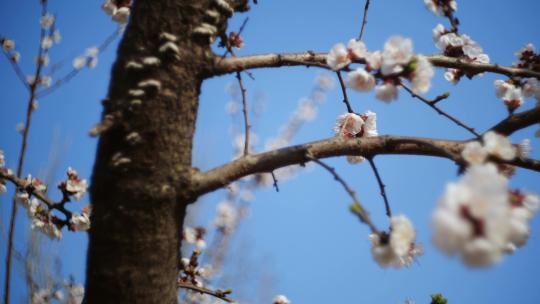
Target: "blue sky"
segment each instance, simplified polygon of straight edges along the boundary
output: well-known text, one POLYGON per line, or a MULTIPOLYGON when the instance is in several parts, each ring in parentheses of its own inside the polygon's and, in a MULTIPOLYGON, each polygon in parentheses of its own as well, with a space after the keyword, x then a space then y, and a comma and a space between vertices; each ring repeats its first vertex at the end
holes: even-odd
MULTIPOLYGON (((527 246, 488 270, 469 270, 456 259, 448 258, 431 245, 430 215, 447 182, 456 180, 456 167, 448 160, 408 156, 379 156, 376 160, 387 187, 388 196, 395 214, 405 213, 415 224, 419 241, 425 245, 426 253, 409 270, 382 270, 370 259, 368 231, 347 209, 349 198, 324 170, 316 168, 301 173, 294 179, 280 183, 280 193, 268 189, 257 192, 250 216, 243 224, 236 238, 237 248, 249 243, 249 257, 233 254, 228 259, 232 262, 251 259, 253 270, 270 272, 275 279, 273 292, 286 294, 294 303, 402 303, 406 298, 424 304, 432 293, 441 292, 454 303, 535 303, 540 295, 535 275, 540 269, 538 258, 540 251, 540 219, 532 220, 532 234, 527 246)), ((116 41, 99 59, 98 67, 85 71, 55 93, 39 101, 39 109, 35 112, 24 173, 42 176, 51 166, 50 158, 59 159, 52 180, 54 184, 61 179, 67 166, 74 166, 82 176, 90 177, 97 141, 87 136, 88 130, 98 121, 101 111, 100 100, 106 96, 110 67, 115 57, 116 41)), ((337 42, 346 42, 360 31, 364 0, 324 1, 262 1, 248 13, 233 17, 230 29, 237 29, 247 15, 250 19, 243 36, 247 46, 236 53, 242 55, 274 52, 327 51, 337 42)), ((484 0, 458 2, 462 33, 468 34, 481 45, 494 63, 509 64, 513 61, 513 53, 529 41, 540 47, 539 20, 540 2, 523 0, 510 3, 484 0)), ((254 71, 255 80, 244 77, 250 97, 259 96, 264 102, 264 111, 253 123, 261 144, 285 123, 301 98, 309 95, 315 77, 325 71, 297 67, 254 71)), ((374 99, 374 93, 349 93, 353 107, 358 113, 370 109, 378 114, 379 133, 455 139, 470 138, 468 134, 403 92, 397 102, 387 105, 374 99)), ((431 38, 431 29, 438 23, 446 24, 446 20, 434 16, 424 8, 423 1, 375 1, 371 5, 364 40, 370 50, 381 49, 386 39, 395 34, 413 38, 415 52, 429 54, 437 52, 431 38)), ((232 75, 207 80, 203 85, 195 145, 194 164, 204 170, 222 164, 231 158, 231 139, 227 132, 231 122, 224 109, 230 98, 225 91, 226 86, 236 80, 232 75)), ((100 9, 97 1, 51 1, 50 10, 56 14, 63 41, 51 51, 52 62, 63 61, 69 68, 72 59, 87 48, 98 44, 115 30, 115 25, 100 9)), ((440 103, 444 109, 482 131, 505 117, 507 111, 494 94, 493 81, 503 77, 491 75, 461 81, 457 87, 447 83, 438 69, 429 97, 449 90, 452 97, 440 103)), ((14 168, 21 138, 14 127, 23 120, 27 95, 4 58, 0 62, 0 148, 5 151, 8 165, 14 168)), ((39 1, 0 1, 0 34, 14 38, 22 55, 22 67, 27 73, 31 72, 39 31, 39 1)), ((367 165, 349 166, 343 158, 328 160, 355 189, 377 223, 382 227, 388 225, 374 176, 367 165)), ((333 89, 320 109, 316 120, 302 127, 294 142, 299 143, 330 137, 335 118, 344 111, 339 89, 333 89)), ((78 281, 84 280, 87 236, 66 232, 56 250, 62 258, 62 268, 65 275, 73 274, 78 281)), ((223 197, 223 190, 204 196, 200 201, 197 224, 210 224, 217 202, 223 197)), ((539 175, 519 169, 511 185, 540 193, 539 175)), ((540 143, 533 137, 536 127, 518 132, 511 138, 516 142, 526 138, 532 138, 532 157, 540 159, 540 143)), ((10 195, 2 195, 0 200, 1 243, 5 241, 10 195)), ((28 224, 24 212, 19 212, 20 219, 17 228, 16 248, 24 250, 28 224)), ((14 300, 24 297, 21 265, 14 269, 14 300)), ((243 288, 254 290, 259 284, 254 276, 243 288)), ((0 248, 0 258, 4 260, 5 248, 4 244, 0 248)), ((527 100, 524 109, 534 106, 533 100, 527 100)), ((0 280, 3 286, 3 266, 0 280)), ((79 210, 81 203, 72 207, 79 210)))

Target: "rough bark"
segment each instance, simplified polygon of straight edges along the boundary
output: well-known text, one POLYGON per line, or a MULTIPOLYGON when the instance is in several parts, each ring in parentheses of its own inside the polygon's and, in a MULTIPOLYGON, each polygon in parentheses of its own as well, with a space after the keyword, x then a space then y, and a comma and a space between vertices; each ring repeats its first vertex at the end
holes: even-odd
POLYGON ((193 27, 200 23, 209 1, 153 0, 139 0, 134 3, 131 19, 119 48, 116 61, 113 67, 108 96, 104 101, 103 121, 107 121, 107 130, 101 134, 92 179, 91 197, 92 205, 92 224, 88 251, 86 297, 87 303, 176 303, 176 281, 177 277, 181 228, 187 204, 192 200, 186 194, 191 163, 192 140, 194 132, 203 67, 209 66, 211 56, 208 39, 196 38, 191 34, 193 27), (160 52, 159 48, 167 41, 159 37, 164 31, 177 36, 178 56, 174 56, 174 52, 160 52), (146 65, 141 69, 130 69, 125 66, 130 61, 141 64, 146 57, 158 57, 162 63, 158 66, 146 65), (153 78, 161 83, 161 89, 138 87, 139 82, 153 78), (144 96, 137 97, 130 90, 145 90, 144 96))

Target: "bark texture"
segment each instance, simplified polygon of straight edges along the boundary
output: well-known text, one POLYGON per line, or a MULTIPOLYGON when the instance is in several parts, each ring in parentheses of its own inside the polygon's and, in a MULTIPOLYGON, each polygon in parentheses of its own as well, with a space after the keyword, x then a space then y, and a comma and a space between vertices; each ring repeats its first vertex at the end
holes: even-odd
POLYGON ((201 71, 212 62, 208 38, 193 36, 192 31, 202 20, 209 1, 165 0, 139 0, 134 3, 131 19, 119 48, 116 61, 113 67, 108 96, 104 101, 103 121, 107 127, 100 137, 92 179, 91 198, 93 208, 87 266, 86 303, 176 303, 176 285, 182 224, 187 204, 192 200, 187 194, 191 167, 191 155, 200 88, 203 76, 201 71), (162 48, 168 42, 178 46, 178 53, 172 48, 162 48), (146 80, 155 80, 160 84, 144 85, 146 80), (176 40, 165 37, 164 32, 176 36, 176 40))

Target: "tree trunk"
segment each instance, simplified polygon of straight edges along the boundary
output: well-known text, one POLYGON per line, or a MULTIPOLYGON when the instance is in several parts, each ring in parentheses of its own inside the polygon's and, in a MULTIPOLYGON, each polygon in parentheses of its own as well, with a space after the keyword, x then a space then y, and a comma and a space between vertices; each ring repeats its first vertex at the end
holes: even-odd
POLYGON ((207 39, 192 37, 192 30, 202 19, 209 1, 169 0, 139 0, 134 3, 131 19, 119 48, 113 70, 108 96, 104 101, 103 122, 104 130, 99 141, 91 188, 92 214, 87 266, 86 303, 176 303, 176 286, 182 225, 187 204, 193 200, 189 195, 189 174, 191 169, 192 145, 203 69, 211 63, 211 54, 207 39), (165 50, 161 47, 172 38, 164 32, 176 36, 177 54, 171 47, 165 50), (156 65, 150 57, 159 57, 160 63, 156 65), (156 79, 159 83, 145 82, 156 79))

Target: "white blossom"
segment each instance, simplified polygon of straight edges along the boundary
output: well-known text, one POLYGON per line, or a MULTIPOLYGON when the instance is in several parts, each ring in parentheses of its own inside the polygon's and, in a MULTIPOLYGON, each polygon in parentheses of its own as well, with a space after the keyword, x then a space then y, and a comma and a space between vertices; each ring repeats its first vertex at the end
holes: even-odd
POLYGON ((284 295, 277 295, 273 298, 272 303, 273 304, 289 304, 292 302, 284 295))
POLYGON ((517 154, 522 158, 527 158, 530 153, 531 151, 532 153, 532 148, 529 139, 523 139, 517 147, 517 154))
POLYGON ((214 220, 214 224, 216 228, 226 233, 230 233, 235 227, 237 218, 239 216, 237 211, 231 203, 227 201, 221 201, 217 206, 217 214, 214 220))
POLYGON ((331 49, 327 56, 326 61, 330 68, 336 71, 341 69, 350 64, 351 60, 350 60, 348 51, 344 44, 341 43, 335 44, 332 49, 331 49))
POLYGON ((5 165, 5 158, 4 151, 2 150, 0 150, 0 168, 4 167, 5 165))
POLYGON ((54 42, 52 38, 53 37, 47 36, 41 40, 41 48, 46 49, 47 49, 51 48, 54 42))
POLYGON ((417 92, 424 93, 428 91, 431 85, 431 81, 434 75, 434 70, 431 64, 425 56, 417 56, 416 66, 413 72, 411 82, 412 82, 414 91, 417 92))
POLYGON ((102 9, 107 15, 112 16, 116 13, 117 7, 111 0, 105 0, 102 5, 101 7, 102 9))
POLYGON ((381 68, 382 64, 382 53, 379 51, 374 51, 376 52, 369 53, 367 56, 366 61, 368 65, 369 68, 373 70, 377 70, 381 68))
POLYGON ((387 103, 397 99, 398 97, 398 90, 396 86, 392 83, 388 82, 377 86, 375 87, 376 97, 378 99, 387 103))
POLYGON ((2 46, 4 50, 5 51, 7 52, 13 50, 15 47, 15 41, 11 39, 4 38, 2 41, 2 46))
POLYGON ((398 36, 392 36, 385 42, 384 49, 382 55, 382 60, 381 73, 384 75, 388 75, 398 73, 404 70, 403 66, 409 63, 413 56, 412 40, 398 36))
POLYGON ((62 235, 62 233, 58 227, 48 219, 44 220, 38 217, 34 217, 32 221, 31 228, 32 229, 37 229, 39 230, 52 239, 61 239, 62 235))
POLYGON ((80 179, 78 175, 77 171, 68 166, 67 173, 68 179, 60 185, 71 195, 74 196, 78 202, 82 196, 86 193, 88 187, 86 179, 80 179))
POLYGON ((88 214, 84 212, 80 214, 74 213, 72 216, 70 220, 71 228, 72 229, 76 231, 85 231, 89 229, 90 229, 90 221, 89 214, 88 214))
POLYGON ((414 260, 415 256, 422 254, 422 248, 415 244, 416 233, 412 224, 408 218, 403 215, 391 217, 391 229, 389 235, 385 233, 379 234, 371 234, 369 238, 372 244, 371 252, 374 259, 381 267, 388 267, 399 268, 405 266, 407 267, 411 265, 414 260))
POLYGON ((476 141, 473 141, 466 144, 465 145, 463 150, 461 153, 464 159, 470 164, 479 164, 484 163, 488 155, 488 151, 484 148, 480 142, 476 141))
POLYGON ((40 24, 43 30, 44 29, 48 29, 53 25, 55 21, 55 17, 54 16, 50 14, 46 14, 40 18, 40 24))
POLYGON ((112 20, 121 24, 127 23, 129 19, 130 13, 130 8, 128 7, 120 7, 122 8, 118 8, 114 13, 112 17, 112 20))
POLYGON ((507 179, 498 172, 495 165, 489 163, 470 166, 459 182, 448 184, 445 192, 439 202, 432 219, 434 230, 434 242, 441 250, 450 255, 460 255, 465 263, 471 266, 488 266, 500 260, 504 249, 507 243, 510 229, 508 218, 509 207, 508 198, 507 179))
POLYGON ((540 81, 537 79, 532 77, 527 79, 522 88, 523 90, 522 92, 525 97, 532 97, 536 98, 537 101, 540 101, 540 81))
POLYGON ((364 113, 363 112, 362 117, 364 121, 364 126, 363 124, 364 132, 363 137, 369 137, 378 136, 378 134, 376 122, 377 118, 376 117, 376 113, 375 113, 371 111, 368 111, 364 113))
POLYGON ((347 47, 348 49, 349 54, 352 55, 353 59, 359 59, 364 58, 366 57, 368 53, 367 48, 364 43, 364 42, 359 40, 353 39, 351 39, 348 43, 347 47))
POLYGON ((531 43, 529 43, 527 44, 516 52, 515 53, 516 58, 519 60, 520 60, 524 59, 524 57, 533 53, 535 53, 535 48, 533 44, 531 43))
POLYGON ((441 36, 447 33, 447 31, 445 27, 441 24, 437 24, 437 25, 432 31, 432 36, 433 40, 435 43, 438 42, 441 36))
POLYGON ((487 152, 500 158, 504 160, 511 160, 515 158, 517 153, 515 145, 514 147, 507 137, 500 135, 492 131, 489 131, 483 135, 483 139, 484 147, 487 152))
POLYGON ((374 76, 369 73, 365 70, 361 68, 360 68, 348 73, 348 86, 355 90, 360 91, 365 91, 363 92, 369 91, 373 89, 375 85, 375 80, 374 76))

